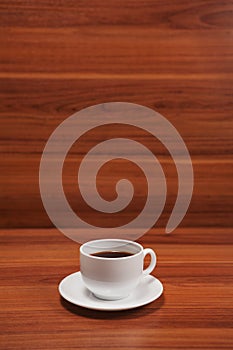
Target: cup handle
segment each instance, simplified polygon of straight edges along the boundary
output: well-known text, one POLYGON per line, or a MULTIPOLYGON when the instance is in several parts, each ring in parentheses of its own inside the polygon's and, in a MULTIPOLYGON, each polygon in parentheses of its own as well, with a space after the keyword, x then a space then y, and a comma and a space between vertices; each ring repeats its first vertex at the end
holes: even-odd
POLYGON ((146 276, 150 274, 152 272, 156 265, 156 256, 155 252, 151 249, 149 248, 147 248, 143 250, 144 259, 147 254, 149 254, 151 257, 151 261, 149 266, 144 270, 143 271, 143 275, 146 276))

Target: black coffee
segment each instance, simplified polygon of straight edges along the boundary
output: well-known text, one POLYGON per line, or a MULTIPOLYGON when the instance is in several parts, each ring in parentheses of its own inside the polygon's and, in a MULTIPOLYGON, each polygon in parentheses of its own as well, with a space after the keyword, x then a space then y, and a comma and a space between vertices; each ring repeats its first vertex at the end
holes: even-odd
POLYGON ((102 251, 98 252, 91 254, 93 256, 105 258, 119 258, 126 257, 134 255, 133 253, 122 251, 102 251))

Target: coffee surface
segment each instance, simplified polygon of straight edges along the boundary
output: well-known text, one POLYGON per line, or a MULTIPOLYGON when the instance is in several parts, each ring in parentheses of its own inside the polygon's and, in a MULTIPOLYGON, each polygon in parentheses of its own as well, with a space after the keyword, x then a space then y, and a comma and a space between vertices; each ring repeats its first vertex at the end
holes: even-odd
POLYGON ((126 257, 134 255, 133 253, 124 251, 102 251, 98 252, 91 254, 93 256, 105 258, 119 258, 126 257))

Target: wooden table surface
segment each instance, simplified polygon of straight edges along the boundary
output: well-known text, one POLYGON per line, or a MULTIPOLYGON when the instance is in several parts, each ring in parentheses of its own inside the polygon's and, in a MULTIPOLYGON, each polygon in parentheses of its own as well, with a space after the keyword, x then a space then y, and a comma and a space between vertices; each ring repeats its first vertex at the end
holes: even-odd
POLYGON ((166 236, 152 231, 140 240, 143 245, 154 249, 158 256, 158 264, 153 274, 163 282, 165 292, 159 299, 143 307, 128 311, 110 312, 94 311, 75 306, 60 298, 57 287, 60 281, 64 276, 79 270, 78 244, 71 241, 54 229, 1 230, 1 251, 0 266, 1 270, 0 291, 1 312, 0 343, 1 349, 62 349, 126 349, 232 349, 233 268, 231 229, 198 229, 178 229, 175 233, 166 236), (210 237, 214 237, 211 242, 210 237), (202 240, 202 244, 197 242, 202 240))

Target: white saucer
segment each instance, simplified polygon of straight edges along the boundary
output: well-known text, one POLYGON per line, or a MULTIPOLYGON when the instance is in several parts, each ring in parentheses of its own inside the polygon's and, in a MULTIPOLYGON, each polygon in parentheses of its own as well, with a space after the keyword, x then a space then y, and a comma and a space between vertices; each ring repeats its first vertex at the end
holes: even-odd
POLYGON ((158 298, 162 294, 163 290, 162 284, 159 280, 154 277, 150 275, 146 276, 142 281, 128 297, 120 300, 108 301, 110 300, 102 300, 95 297, 84 285, 81 276, 81 272, 76 272, 66 277, 60 282, 59 287, 59 292, 63 298, 72 303, 76 305, 90 309, 106 311, 112 311, 125 310, 139 307, 149 303, 153 301, 158 298))

